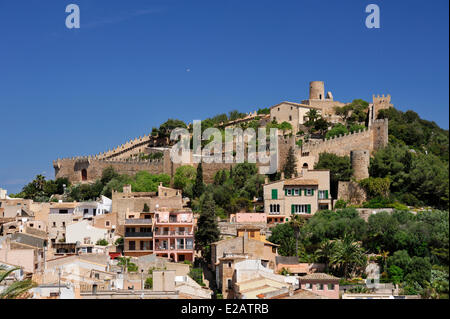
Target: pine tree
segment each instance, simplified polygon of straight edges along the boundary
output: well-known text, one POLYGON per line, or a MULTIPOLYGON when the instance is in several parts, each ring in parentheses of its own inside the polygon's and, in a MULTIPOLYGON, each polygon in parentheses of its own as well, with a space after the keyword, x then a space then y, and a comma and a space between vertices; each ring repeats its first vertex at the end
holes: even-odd
POLYGON ((202 203, 200 216, 197 223, 197 229, 195 235, 195 242, 198 248, 200 248, 204 251, 208 248, 210 244, 218 240, 220 233, 215 213, 215 203, 211 195, 212 194, 207 193, 202 203))
POLYGON ((294 173, 295 175, 297 171, 296 161, 294 153, 294 150, 291 146, 290 149, 289 149, 286 161, 283 171, 285 176, 285 178, 289 178, 293 177, 294 173))
POLYGON ((202 163, 200 162, 197 167, 197 171, 196 178, 195 182, 193 186, 193 196, 194 198, 198 198, 203 194, 205 186, 203 182, 203 176, 202 163))

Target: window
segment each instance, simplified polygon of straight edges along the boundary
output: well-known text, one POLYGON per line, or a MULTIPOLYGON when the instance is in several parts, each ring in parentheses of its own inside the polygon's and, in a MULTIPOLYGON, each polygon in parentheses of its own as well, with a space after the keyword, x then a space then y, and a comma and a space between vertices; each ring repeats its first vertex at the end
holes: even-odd
POLYGON ((328 199, 328 190, 319 190, 318 193, 318 198, 321 199, 328 199))
POLYGON ((140 241, 140 250, 152 250, 152 242, 148 241, 140 241))
POLYGON ((89 209, 84 209, 84 212, 82 213, 87 214, 89 213, 89 209))
POLYGON ((105 224, 106 227, 110 226, 110 221, 106 221, 105 224))
POLYGON ((299 196, 301 194, 300 189, 296 188, 295 190, 294 188, 294 194, 295 196, 299 196))
POLYGON ((317 284, 316 289, 319 290, 324 290, 324 285, 322 284, 317 284))
POLYGON ((280 205, 278 204, 270 204, 270 213, 280 213, 280 205))
POLYGON ((301 205, 297 205, 293 204, 291 207, 291 212, 292 214, 305 213, 311 213, 311 205, 309 204, 301 205))
POLYGON ((129 241, 129 250, 134 250, 136 249, 136 245, 135 241, 129 241))
POLYGON ((232 280, 230 279, 229 278, 227 282, 228 286, 228 289, 232 289, 232 280))
POLYGON ((311 290, 312 288, 312 284, 308 283, 305 284, 305 289, 311 290))
POLYGON ((68 210, 66 209, 60 209, 59 212, 61 214, 68 214, 68 210))
POLYGON ((95 278, 98 279, 100 278, 99 273, 95 273, 95 278))
POLYGON ((285 189, 285 195, 288 196, 292 196, 293 194, 293 190, 291 189, 285 189))
POLYGON ((272 199, 278 199, 278 190, 276 189, 272 189, 272 199))
POLYGON ((335 290, 335 285, 333 284, 328 284, 327 286, 327 290, 331 291, 335 290))
POLYGON ((312 189, 305 189, 305 196, 313 196, 314 194, 314 190, 312 189))
POLYGON ((231 268, 232 267, 232 263, 230 262, 228 262, 228 268, 231 268))
POLYGON ((86 181, 87 179, 87 171, 86 169, 82 169, 81 173, 82 181, 86 181))
POLYGON ((62 222, 62 226, 65 227, 65 222, 62 222))
POLYGON ((289 121, 292 121, 292 116, 290 114, 289 119, 289 121))

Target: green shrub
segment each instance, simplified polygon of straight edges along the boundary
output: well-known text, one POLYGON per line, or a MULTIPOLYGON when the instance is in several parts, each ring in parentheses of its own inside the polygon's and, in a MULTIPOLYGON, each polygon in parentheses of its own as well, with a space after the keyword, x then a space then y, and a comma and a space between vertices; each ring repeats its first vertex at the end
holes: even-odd
POLYGON ((346 208, 347 206, 347 201, 340 199, 341 200, 337 200, 334 207, 335 209, 339 209, 346 208))
POLYGON ((104 246, 108 246, 108 244, 109 244, 107 240, 103 239, 99 239, 96 243, 96 245, 104 246))
POLYGON ((152 289, 153 287, 153 279, 152 277, 148 277, 145 282, 144 287, 146 289, 152 289))

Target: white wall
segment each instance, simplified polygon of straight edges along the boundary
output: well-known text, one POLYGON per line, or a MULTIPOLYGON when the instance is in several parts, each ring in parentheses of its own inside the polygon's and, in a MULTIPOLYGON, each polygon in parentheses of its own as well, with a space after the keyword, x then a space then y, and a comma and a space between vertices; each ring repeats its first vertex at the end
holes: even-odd
POLYGON ((71 224, 66 227, 66 242, 71 243, 75 243, 78 241, 84 244, 84 238, 89 237, 92 244, 95 244, 99 239, 104 239, 108 240, 108 230, 94 227, 90 225, 88 221, 84 220, 79 222, 71 224))

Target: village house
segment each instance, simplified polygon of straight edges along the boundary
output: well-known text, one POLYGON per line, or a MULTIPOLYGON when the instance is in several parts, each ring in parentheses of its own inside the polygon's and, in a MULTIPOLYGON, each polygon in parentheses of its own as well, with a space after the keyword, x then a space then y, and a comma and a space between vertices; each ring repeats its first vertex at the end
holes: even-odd
POLYGON ((23 233, 16 233, 1 237, 0 238, 0 262, 10 263, 22 267, 25 272, 34 273, 42 271, 44 267, 45 257, 45 248, 47 244, 46 239, 23 233))
MULTIPOLYGON (((254 259, 248 258, 236 262, 232 267, 233 268, 232 275, 227 277, 226 288, 222 283, 222 291, 224 294, 224 298, 233 299, 255 299, 262 293, 272 292, 281 289, 285 289, 294 290, 298 285, 298 280, 294 277, 284 276, 275 274, 273 269, 269 269, 262 264, 260 259, 254 259)), ((231 273, 227 268, 227 274, 231 273)))
POLYGON ((75 202, 63 202, 59 203, 53 203, 50 207, 50 213, 48 216, 48 228, 49 238, 52 244, 53 243, 61 241, 64 242, 66 237, 66 227, 70 224, 82 220, 83 216, 81 212, 75 210, 79 204, 75 202))
POLYGON ((253 258, 257 258, 261 259, 264 265, 271 269, 275 269, 276 265, 275 257, 278 255, 277 251, 278 245, 277 245, 266 240, 265 236, 260 233, 259 229, 251 226, 246 226, 237 230, 238 236, 234 238, 226 239, 211 244, 211 264, 213 271, 216 271, 216 266, 219 265, 219 259, 223 257, 238 254, 248 255, 253 258))
POLYGON ((74 243, 78 242, 89 245, 96 244, 100 240, 104 239, 110 244, 112 244, 114 240, 113 236, 107 229, 94 227, 88 220, 83 220, 78 222, 70 224, 66 227, 66 243, 74 243))
POLYGON ((158 208, 163 207, 169 209, 182 209, 186 204, 182 197, 181 191, 176 189, 165 187, 161 183, 158 187, 158 192, 132 192, 131 185, 125 185, 123 188, 123 192, 113 192, 112 197, 112 213, 117 213, 118 227, 117 233, 125 234, 125 219, 139 218, 141 213, 150 212, 155 212, 158 208), (137 215, 133 215, 134 212, 137 215), (131 212, 131 214, 126 214, 131 212))
POLYGON ((267 225, 273 225, 289 221, 293 215, 299 214, 305 217, 311 216, 320 210, 328 209, 332 209, 332 201, 330 193, 330 174, 329 170, 310 170, 306 167, 301 169, 298 177, 288 179, 284 179, 283 173, 281 180, 269 183, 267 181, 263 187, 264 191, 264 205, 267 216, 267 225))
POLYGON ((125 223, 126 230, 124 238, 125 244, 124 254, 127 256, 140 256, 154 253, 158 256, 170 258, 176 262, 186 260, 193 261, 194 251, 194 220, 192 211, 186 209, 182 210, 177 210, 164 208, 160 208, 156 212, 141 213, 138 217, 137 213, 127 213, 128 217, 135 216, 140 218, 126 218, 125 223))
POLYGON ((324 296, 330 299, 339 299, 339 283, 340 279, 331 275, 323 273, 313 273, 304 276, 298 277, 300 288, 304 290, 307 290, 319 295, 324 296))

